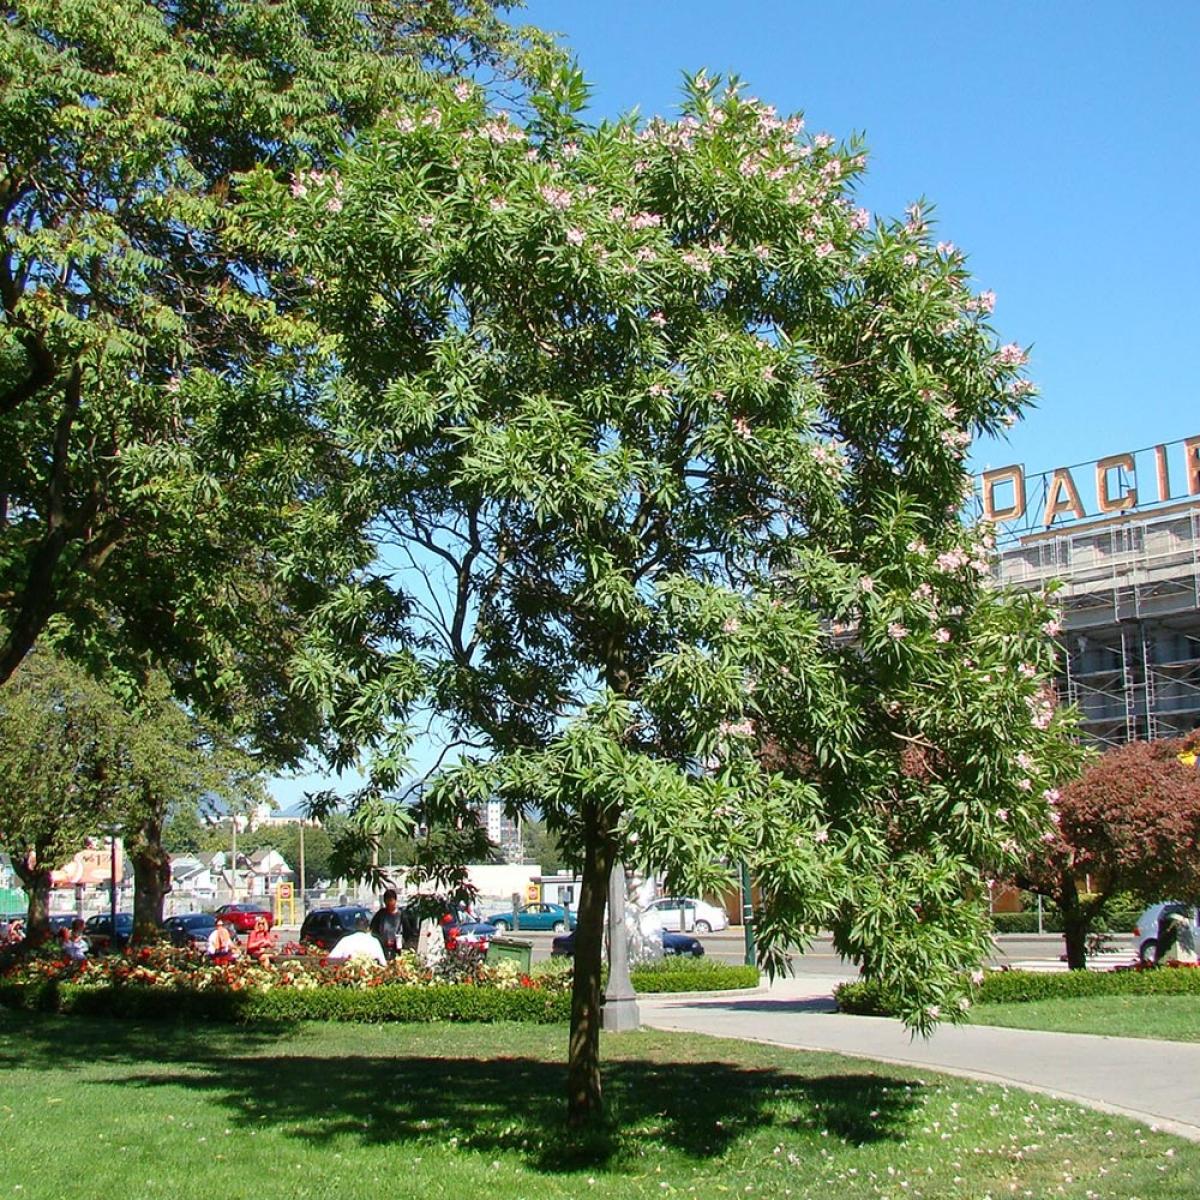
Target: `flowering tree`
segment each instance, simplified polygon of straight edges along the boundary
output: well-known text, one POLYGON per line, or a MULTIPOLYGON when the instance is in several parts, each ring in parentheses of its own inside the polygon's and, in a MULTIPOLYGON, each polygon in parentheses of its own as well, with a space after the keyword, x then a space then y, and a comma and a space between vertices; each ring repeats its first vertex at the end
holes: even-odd
POLYGON ((990 538, 959 523, 970 439, 1014 420, 1029 394, 1020 347, 998 345, 987 322, 994 297, 970 291, 962 253, 934 239, 920 205, 898 220, 874 219, 852 199, 866 154, 703 75, 688 82, 681 120, 583 125, 581 78, 564 68, 521 126, 466 83, 430 82, 422 101, 399 104, 336 165, 283 178, 261 170, 243 183, 246 236, 266 240, 308 295, 337 375, 326 397, 327 420, 351 455, 393 588, 408 601, 408 639, 424 670, 424 702, 458 752, 425 783, 424 804, 448 817, 489 794, 536 806, 582 868, 570 1050, 569 1107, 579 1121, 599 1110, 598 1015, 606 880, 618 860, 666 873, 677 887, 717 886, 734 860, 747 859, 762 891, 759 949, 768 968, 782 967, 788 946, 831 924, 839 947, 892 987, 917 1029, 957 1010, 960 969, 978 962, 988 937, 981 879, 1047 828, 1046 791, 1072 754, 1045 690, 1054 655, 1041 598, 1003 596, 986 587, 990 538))
POLYGON ((1087 936, 1114 894, 1128 891, 1148 904, 1167 899, 1200 900, 1200 771, 1182 764, 1177 756, 1190 746, 1194 751, 1200 740, 1194 737, 1184 740, 1136 741, 1105 752, 1079 776, 1052 794, 1054 829, 1046 835, 1045 844, 1026 861, 1016 878, 1019 886, 1051 899, 1062 910, 1068 963, 1072 969, 1085 969, 1087 936), (1085 879, 1090 880, 1090 890, 1083 889, 1085 879))

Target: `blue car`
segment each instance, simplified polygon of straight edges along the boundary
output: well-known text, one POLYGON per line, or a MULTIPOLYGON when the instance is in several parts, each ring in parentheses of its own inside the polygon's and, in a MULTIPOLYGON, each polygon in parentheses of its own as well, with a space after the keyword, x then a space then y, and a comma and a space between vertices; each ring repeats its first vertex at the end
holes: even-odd
POLYGON ((515 927, 513 910, 493 914, 484 918, 485 922, 494 925, 502 934, 515 928, 521 931, 533 931, 542 930, 558 932, 565 932, 576 927, 576 916, 562 905, 546 903, 529 903, 517 909, 515 927))
MULTIPOLYGON (((664 955, 690 955, 694 957, 705 956, 705 949, 702 943, 693 936, 664 930, 660 930, 664 955)), ((574 953, 575 931, 552 939, 551 957, 573 957, 574 953)))

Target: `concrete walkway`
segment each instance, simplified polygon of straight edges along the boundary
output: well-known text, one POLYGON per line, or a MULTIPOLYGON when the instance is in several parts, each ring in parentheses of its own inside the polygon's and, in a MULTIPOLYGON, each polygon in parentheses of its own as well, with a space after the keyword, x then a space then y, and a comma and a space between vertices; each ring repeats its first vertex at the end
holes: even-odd
POLYGON ((751 993, 697 997, 639 996, 642 1023, 652 1028, 750 1040, 800 1049, 825 1051, 924 1068, 1037 1091, 1138 1120, 1194 1141, 1200 1141, 1200 1044, 972 1026, 940 1027, 929 1040, 912 1039, 897 1020, 836 1014, 830 997, 839 977, 805 976, 784 980, 751 993))

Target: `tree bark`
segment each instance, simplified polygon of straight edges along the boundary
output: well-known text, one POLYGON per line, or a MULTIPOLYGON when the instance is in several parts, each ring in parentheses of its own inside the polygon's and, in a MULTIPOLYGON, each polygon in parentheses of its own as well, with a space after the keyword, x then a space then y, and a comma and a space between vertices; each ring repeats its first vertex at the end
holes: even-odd
POLYGON ((38 866, 39 860, 35 852, 29 851, 22 855, 13 855, 11 860, 14 871, 20 879, 28 897, 28 906, 26 918, 26 943, 32 947, 48 942, 50 936, 49 917, 49 905, 51 886, 51 868, 38 866))
POLYGON ((170 859, 162 844, 162 822, 151 820, 139 827, 129 849, 129 855, 134 881, 133 918, 133 942, 143 944, 157 940, 160 936, 165 895, 171 890, 170 859))
POLYGON ((1078 889, 1074 879, 1069 873, 1064 873, 1060 898, 1060 903, 1063 919, 1068 968, 1072 970, 1086 970, 1086 943, 1091 921, 1090 915, 1084 909, 1080 902, 1078 889))
POLYGON ((601 826, 600 814, 593 809, 585 813, 585 849, 576 929, 568 1068, 568 1122, 577 1127, 597 1122, 603 1114, 599 1045, 601 1014, 601 975, 606 901, 609 877, 615 857, 615 846, 601 826))

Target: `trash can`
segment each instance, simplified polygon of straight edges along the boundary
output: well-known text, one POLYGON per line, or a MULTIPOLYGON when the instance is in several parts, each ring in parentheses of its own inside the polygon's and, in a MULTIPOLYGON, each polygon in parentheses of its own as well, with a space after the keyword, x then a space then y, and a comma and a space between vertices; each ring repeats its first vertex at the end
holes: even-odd
POLYGON ((491 964, 513 962, 521 972, 528 973, 531 966, 533 942, 528 940, 511 937, 493 937, 490 942, 485 960, 491 964))

